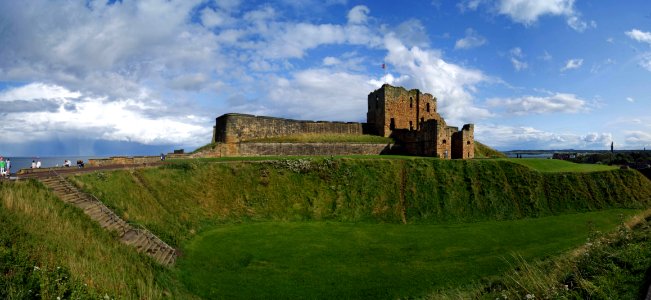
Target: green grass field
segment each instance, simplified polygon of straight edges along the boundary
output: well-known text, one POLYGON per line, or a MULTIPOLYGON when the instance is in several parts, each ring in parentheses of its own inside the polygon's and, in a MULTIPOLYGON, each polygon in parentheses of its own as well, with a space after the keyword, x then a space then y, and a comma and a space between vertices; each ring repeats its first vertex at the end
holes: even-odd
POLYGON ((563 160, 531 158, 515 159, 506 159, 508 161, 526 166, 541 172, 589 172, 608 171, 617 169, 617 166, 612 166, 593 164, 579 164, 563 160))
POLYGON ((391 299, 421 296, 434 290, 462 286, 488 276, 495 276, 509 269, 509 263, 515 256, 530 260, 555 255, 583 243, 592 231, 613 229, 623 217, 639 211, 629 210, 606 210, 606 211, 499 222, 494 221, 452 225, 355 224, 330 222, 272 222, 220 225, 203 233, 183 247, 186 255, 179 263, 182 280, 190 290, 207 299, 223 298, 234 299, 340 299, 344 298, 367 299, 391 299))
POLYGON ((430 295, 439 288, 465 289, 479 280, 501 276, 509 267, 504 261, 517 253, 528 259, 549 257, 580 244, 589 232, 588 220, 592 219, 596 230, 614 230, 620 213, 648 207, 651 202, 651 182, 633 169, 592 172, 541 172, 508 160, 494 159, 466 161, 394 156, 354 157, 281 158, 259 161, 191 160, 170 160, 170 164, 159 167, 89 173, 69 178, 79 187, 95 195, 129 222, 143 225, 183 253, 176 267, 169 269, 158 266, 151 259, 120 243, 77 209, 63 203, 35 180, 0 184, 0 298, 37 298, 35 290, 44 298, 102 298, 104 294, 117 299, 193 299, 195 294, 207 298, 226 298, 235 284, 241 287, 237 294, 243 296, 314 295, 314 290, 332 298, 393 298, 406 295, 430 295), (209 282, 224 284, 213 287, 209 282))

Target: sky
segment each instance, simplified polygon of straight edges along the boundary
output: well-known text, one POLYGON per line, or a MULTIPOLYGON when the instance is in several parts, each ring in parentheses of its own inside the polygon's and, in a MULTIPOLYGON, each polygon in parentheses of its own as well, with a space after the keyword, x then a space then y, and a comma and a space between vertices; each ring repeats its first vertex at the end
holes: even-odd
POLYGON ((309 120, 365 122, 367 95, 385 83, 433 94, 437 98, 439 111, 449 125, 475 124, 475 139, 500 150, 527 149, 609 149, 612 141, 617 149, 651 149, 651 2, 647 0, 473 0, 457 1, 435 0, 410 1, 300 0, 258 1, 224 0, 32 0, 28 1, 0 0, 0 154, 7 156, 154 154, 182 148, 189 150, 210 142, 216 117, 231 112, 309 120))

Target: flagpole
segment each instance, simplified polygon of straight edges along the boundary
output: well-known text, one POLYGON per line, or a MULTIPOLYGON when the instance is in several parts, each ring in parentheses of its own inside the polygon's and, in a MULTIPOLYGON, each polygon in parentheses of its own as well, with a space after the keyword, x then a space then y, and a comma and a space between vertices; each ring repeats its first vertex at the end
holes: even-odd
POLYGON ((385 82, 383 83, 387 84, 389 83, 385 81, 387 81, 387 70, 386 63, 382 63, 382 65, 381 66, 384 72, 384 80, 385 82))

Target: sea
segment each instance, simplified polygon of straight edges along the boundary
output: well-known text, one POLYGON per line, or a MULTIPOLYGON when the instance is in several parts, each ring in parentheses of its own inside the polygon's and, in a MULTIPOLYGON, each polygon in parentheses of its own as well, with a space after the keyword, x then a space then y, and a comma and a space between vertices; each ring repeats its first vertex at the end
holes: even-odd
POLYGON ((88 163, 88 159, 105 158, 100 156, 64 156, 42 157, 6 157, 6 156, 2 159, 10 159, 11 163, 11 172, 14 173, 21 169, 27 169, 31 168, 32 161, 41 161, 41 168, 63 166, 65 160, 71 160, 71 167, 76 167, 77 160, 82 160, 86 163, 88 163))

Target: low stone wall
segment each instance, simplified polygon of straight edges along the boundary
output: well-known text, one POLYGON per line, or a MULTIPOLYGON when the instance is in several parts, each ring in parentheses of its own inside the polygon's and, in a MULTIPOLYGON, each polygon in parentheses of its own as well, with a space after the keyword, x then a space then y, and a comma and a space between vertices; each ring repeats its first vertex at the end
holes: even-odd
POLYGON ((290 156, 313 155, 371 155, 386 154, 390 152, 393 145, 389 144, 346 143, 224 143, 219 143, 211 152, 202 153, 201 157, 218 157, 241 156, 290 156))
POLYGON ((242 114, 225 114, 216 119, 216 124, 214 130, 213 141, 224 143, 230 143, 241 142, 254 139, 296 135, 301 134, 346 134, 359 135, 363 134, 363 123, 347 122, 309 121, 287 119, 262 116, 257 116, 242 114))
MULTIPOLYGON (((97 167, 101 166, 118 165, 144 164, 158 162, 160 161, 160 156, 131 156, 133 157, 125 156, 115 156, 113 157, 97 159, 89 159, 87 165, 88 166, 97 167)), ((170 153, 166 155, 166 159, 170 159, 190 157, 190 154, 174 154, 170 153)))
POLYGON ((123 156, 115 156, 115 157, 96 159, 88 159, 88 166, 96 167, 112 165, 140 164, 151 163, 160 161, 160 156, 135 156, 131 157, 123 156))

